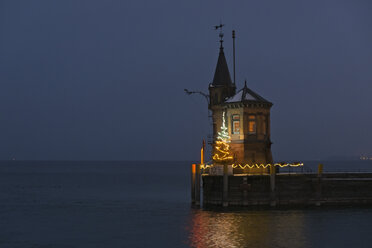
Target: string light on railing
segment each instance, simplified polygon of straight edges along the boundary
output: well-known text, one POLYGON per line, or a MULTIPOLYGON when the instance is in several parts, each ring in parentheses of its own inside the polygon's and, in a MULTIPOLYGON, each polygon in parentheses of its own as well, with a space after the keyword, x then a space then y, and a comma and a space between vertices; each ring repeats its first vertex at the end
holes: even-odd
POLYGON ((243 164, 245 165, 239 164, 232 164, 232 168, 238 168, 238 167, 242 169, 249 168, 249 169, 256 168, 266 168, 272 166, 278 166, 282 168, 285 167, 299 167, 305 165, 302 163, 276 163, 272 164, 243 164))
MULTIPOLYGON (((302 163, 274 163, 272 164, 235 164, 231 164, 232 168, 239 168, 243 169, 250 168, 248 169, 259 168, 267 168, 272 166, 276 167, 277 166, 281 168, 288 167, 300 167, 305 165, 302 163)), ((214 166, 214 164, 201 164, 200 167, 201 169, 205 169, 210 168, 214 166)))

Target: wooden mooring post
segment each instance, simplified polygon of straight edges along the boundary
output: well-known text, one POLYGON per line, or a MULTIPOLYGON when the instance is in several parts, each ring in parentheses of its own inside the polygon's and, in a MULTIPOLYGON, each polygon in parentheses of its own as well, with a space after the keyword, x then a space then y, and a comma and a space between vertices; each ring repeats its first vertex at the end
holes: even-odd
POLYGON ((318 168, 317 181, 316 198, 316 202, 315 204, 316 206, 320 206, 321 204, 322 188, 322 178, 323 168, 323 164, 318 164, 318 168))
POLYGON ((200 191, 201 185, 200 181, 201 179, 201 175, 200 164, 192 164, 191 169, 191 201, 192 205, 200 206, 200 191))
POLYGON ((222 202, 222 206, 224 207, 228 207, 229 203, 228 205, 228 166, 229 165, 225 164, 223 166, 223 189, 222 202))
POLYGON ((196 177, 196 164, 192 164, 191 167, 191 202, 194 206, 195 202, 195 187, 196 181, 195 183, 196 177))
POLYGON ((201 149, 201 160, 200 164, 192 164, 191 171, 191 200, 193 205, 200 206, 201 192, 201 165, 204 165, 204 156, 205 142, 203 139, 203 145, 201 149))
POLYGON ((248 191, 250 188, 250 184, 248 184, 248 180, 247 176, 244 176, 243 179, 243 183, 241 184, 241 188, 243 191, 243 206, 247 206, 248 204, 248 191))
POLYGON ((275 185, 275 181, 276 169, 274 165, 271 165, 270 168, 270 206, 272 207, 276 206, 276 200, 275 185))
POLYGON ((201 180, 201 175, 200 164, 196 164, 196 170, 195 177, 196 175, 195 182, 195 204, 196 206, 200 206, 200 198, 201 180))

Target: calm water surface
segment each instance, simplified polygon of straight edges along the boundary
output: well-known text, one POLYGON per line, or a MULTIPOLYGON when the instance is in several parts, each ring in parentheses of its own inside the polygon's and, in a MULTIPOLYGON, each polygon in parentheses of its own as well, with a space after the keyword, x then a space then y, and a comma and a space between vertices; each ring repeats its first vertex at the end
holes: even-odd
MULTIPOLYGON (((189 162, 40 162, 4 161, 0 164, 0 247, 51 247, 173 247, 342 247, 372 247, 372 208, 309 209, 301 210, 227 211, 194 209, 190 207, 189 196, 189 162)), ((372 170, 372 162, 358 161, 354 162, 325 162, 326 170, 357 170, 372 170)), ((316 168, 316 162, 308 162, 308 168, 316 168)))

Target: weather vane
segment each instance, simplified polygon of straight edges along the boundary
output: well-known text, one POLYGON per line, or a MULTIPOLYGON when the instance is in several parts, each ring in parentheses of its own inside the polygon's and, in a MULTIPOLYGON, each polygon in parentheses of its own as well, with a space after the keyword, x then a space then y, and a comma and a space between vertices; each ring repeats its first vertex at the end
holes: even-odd
POLYGON ((221 23, 218 25, 214 26, 215 30, 220 30, 219 34, 221 46, 221 48, 223 48, 222 43, 223 43, 223 39, 224 35, 222 31, 223 26, 224 26, 226 25, 221 23))

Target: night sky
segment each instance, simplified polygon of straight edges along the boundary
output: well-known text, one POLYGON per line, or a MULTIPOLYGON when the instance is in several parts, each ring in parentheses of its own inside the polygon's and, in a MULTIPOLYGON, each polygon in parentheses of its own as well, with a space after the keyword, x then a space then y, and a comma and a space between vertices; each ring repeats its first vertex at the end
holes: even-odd
POLYGON ((348 156, 372 153, 372 69, 372 2, 368 0, 302 0, 206 1, 144 0, 28 1, 5 0, 0 3, 0 159, 95 160, 198 160, 201 140, 210 133, 206 100, 199 96, 187 96, 182 89, 207 91, 208 84, 212 81, 218 55, 218 33, 212 28, 221 22, 225 23, 225 52, 232 74, 232 50, 231 29, 237 31, 237 85, 240 89, 247 78, 247 86, 272 102, 272 148, 274 160, 295 160, 322 159, 332 156, 348 156))

